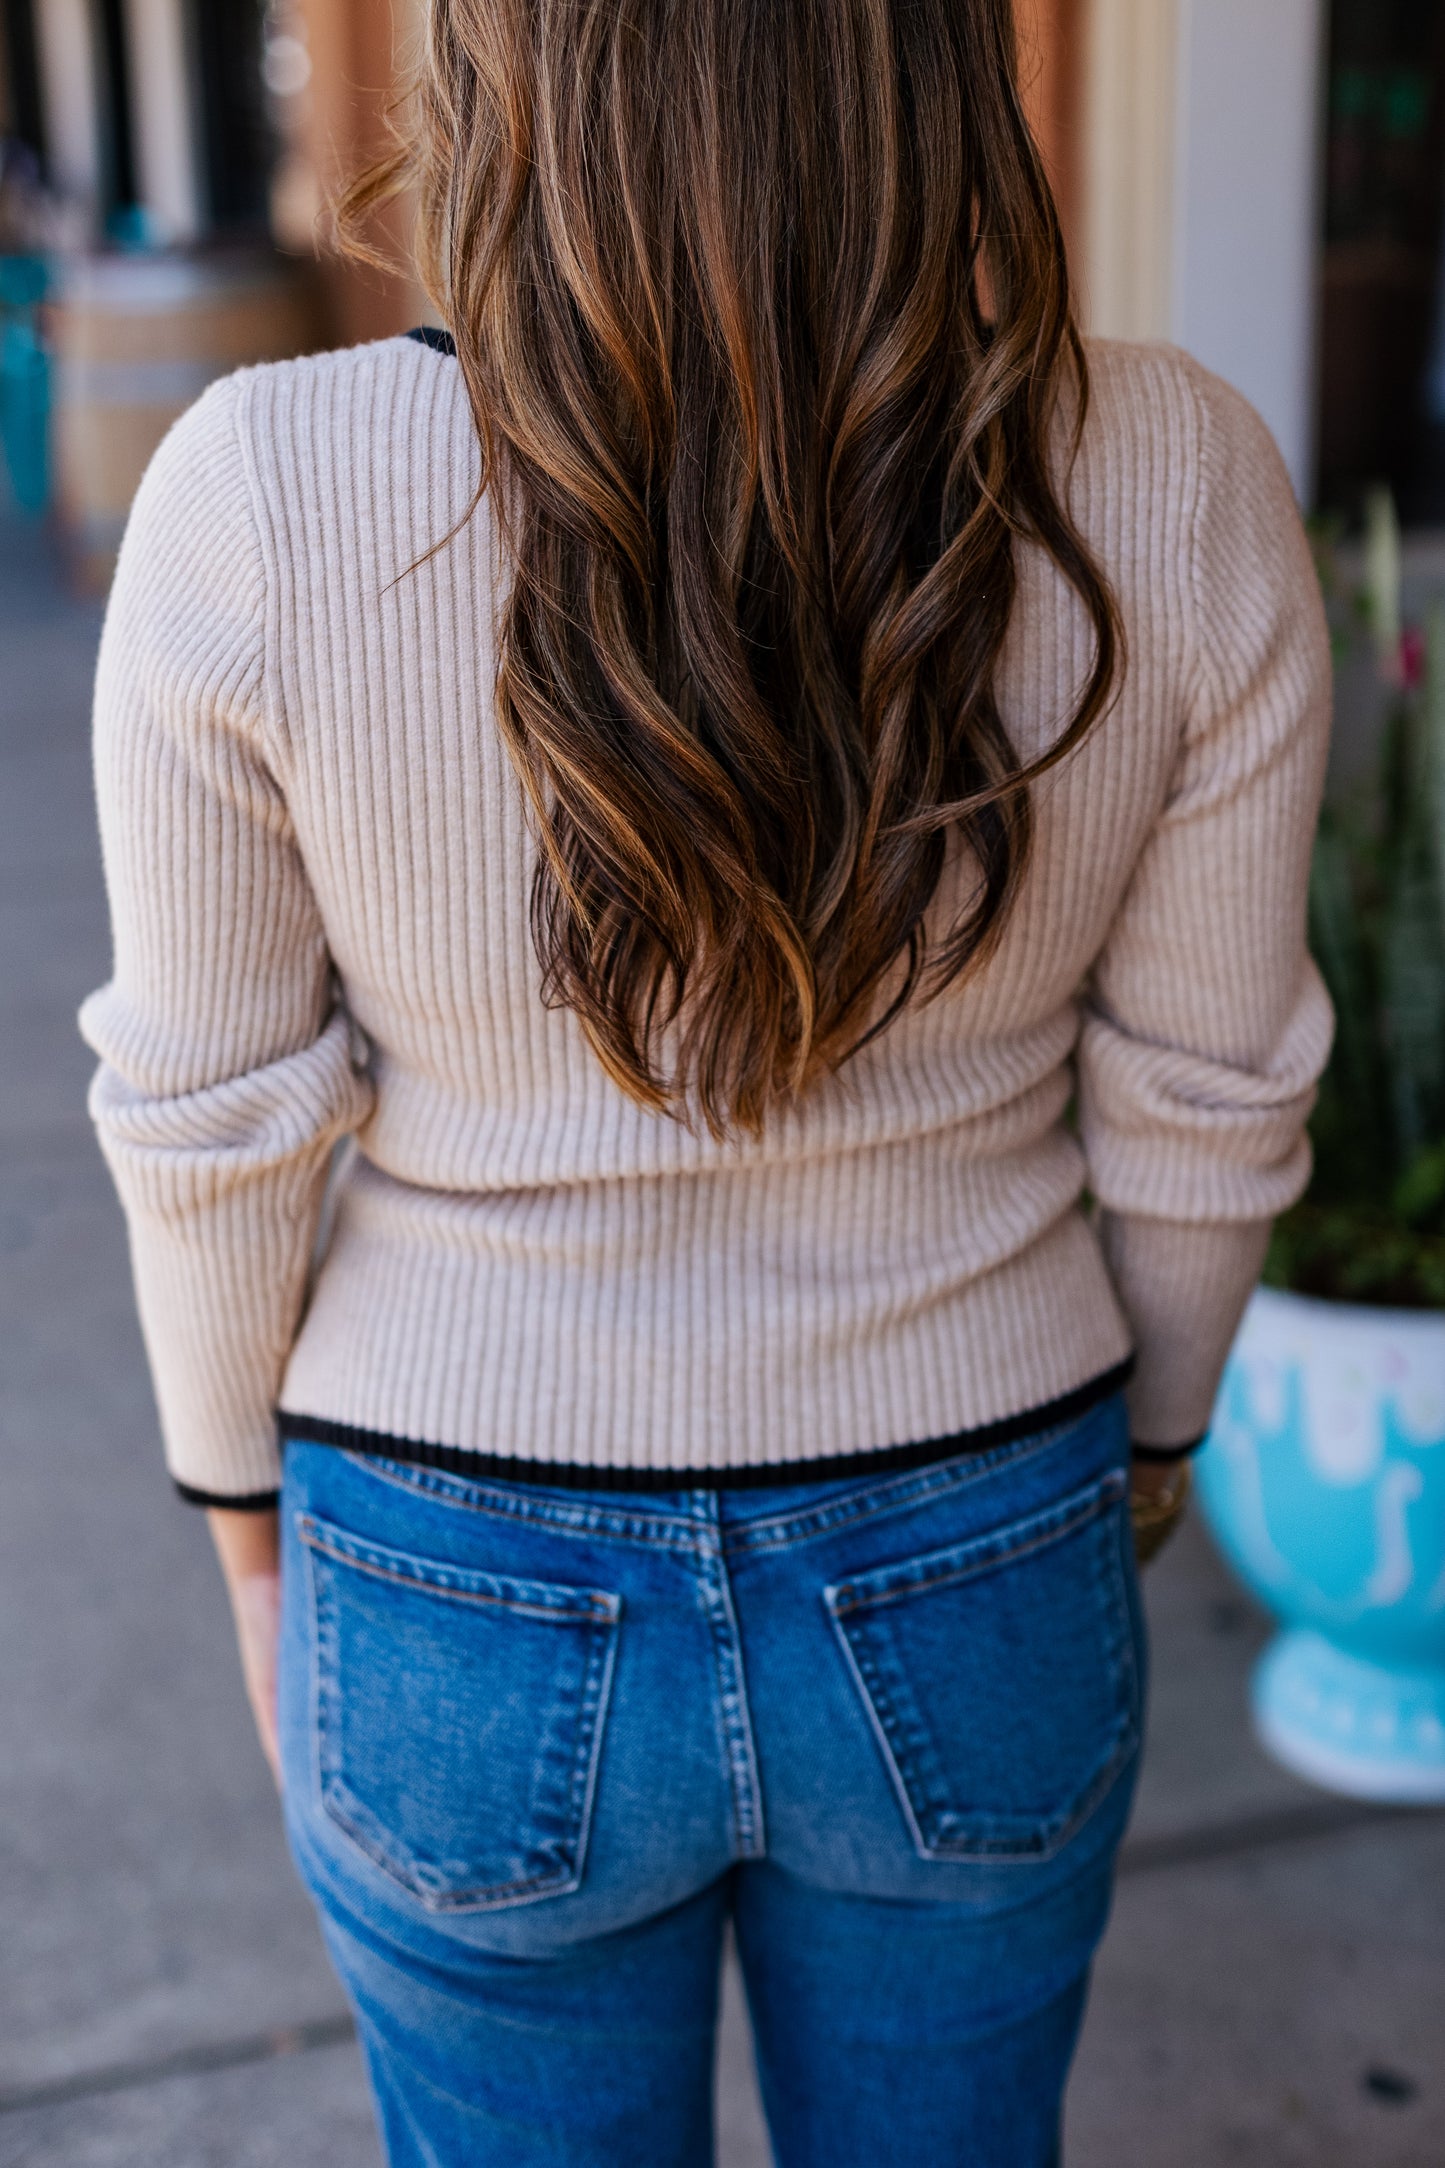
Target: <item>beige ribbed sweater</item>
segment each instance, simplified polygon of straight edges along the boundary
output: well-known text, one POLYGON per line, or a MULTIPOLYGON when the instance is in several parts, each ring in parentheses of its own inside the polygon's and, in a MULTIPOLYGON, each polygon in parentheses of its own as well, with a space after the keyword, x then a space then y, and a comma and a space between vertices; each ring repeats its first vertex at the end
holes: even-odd
MULTIPOLYGON (((214 387, 168 435, 137 497, 108 611, 96 692, 96 778, 114 928, 114 974, 81 1013, 100 1064, 90 1106, 128 1214, 138 1296, 171 1469, 187 1486, 230 1497, 277 1483, 276 1408, 438 1446, 609 1471, 752 1468, 942 1437, 1047 1403, 1135 1353, 1134 1433, 1161 1444, 1199 1433, 1272 1217, 1306 1182, 1304 1123, 1329 1041, 1329 1006, 1304 950, 1306 872, 1328 732, 1328 645, 1311 561, 1279 455, 1244 401, 1175 351, 1095 345, 1093 410, 1071 488, 1076 514, 1118 591, 1131 651, 1123 697, 1081 750, 1037 789, 1037 852, 996 956, 974 979, 904 1018, 756 1142, 724 1145, 634 1105, 606 1079, 570 1015, 544 1009, 527 922, 531 852, 521 797, 490 715, 498 563, 486 507, 440 555, 406 571, 468 505, 479 458, 456 361, 415 342, 395 340, 238 374, 214 387), (332 1147, 356 1133, 324 1258, 307 1286, 332 1147)), ((1056 574, 1028 553, 1000 691, 1016 748, 1032 754, 1056 736, 1089 659, 1087 625, 1056 574)))

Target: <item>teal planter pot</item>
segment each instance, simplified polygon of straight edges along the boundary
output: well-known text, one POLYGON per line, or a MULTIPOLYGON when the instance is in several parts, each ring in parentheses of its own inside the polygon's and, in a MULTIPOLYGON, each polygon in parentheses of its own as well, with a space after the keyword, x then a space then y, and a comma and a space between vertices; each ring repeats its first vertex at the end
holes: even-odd
POLYGON ((1213 1532, 1233 1568, 1283 1625, 1255 1671, 1252 1690, 1255 1729, 1274 1757, 1308 1780, 1353 1796, 1400 1804, 1445 1802, 1445 1315, 1359 1307, 1262 1290, 1253 1298, 1231 1356, 1198 1473, 1200 1495, 1213 1532))
POLYGON ((48 443, 50 400, 49 366, 39 332, 38 311, 47 287, 47 266, 38 258, 0 254, 0 460, 16 503, 27 515, 41 512, 48 502, 50 486, 48 443))

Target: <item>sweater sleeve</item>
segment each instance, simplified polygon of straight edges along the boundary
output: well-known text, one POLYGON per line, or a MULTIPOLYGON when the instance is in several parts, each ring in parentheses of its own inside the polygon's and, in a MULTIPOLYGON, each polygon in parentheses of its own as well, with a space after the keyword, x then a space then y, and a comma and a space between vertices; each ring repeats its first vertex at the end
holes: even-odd
POLYGON ((137 1297, 170 1470, 183 1489, 215 1501, 254 1502, 279 1482, 273 1408, 299 1315, 332 1145, 368 1113, 370 1083, 356 1068, 319 913, 268 752, 265 575, 238 423, 245 378, 218 384, 173 428, 153 460, 132 509, 106 617, 94 694, 95 776, 113 939, 112 978, 82 1006, 81 1031, 100 1058, 89 1107, 126 1212, 137 1297))
POLYGON ((1199 417, 1199 486, 1194 510, 1190 625, 1179 756, 1167 799, 1091 979, 1078 1054, 1081 1126, 1105 1252, 1136 1343, 1130 1414, 1136 1440, 1168 1447, 1205 1431, 1227 1351, 1263 1260, 1272 1218, 1301 1195, 1311 1167, 1305 1126, 1329 1051, 1332 1021, 1327 994, 1306 949, 1307 878, 1328 746, 1331 708, 1329 642, 1317 580, 1284 465, 1264 423, 1238 394, 1190 363, 1184 381, 1199 417))

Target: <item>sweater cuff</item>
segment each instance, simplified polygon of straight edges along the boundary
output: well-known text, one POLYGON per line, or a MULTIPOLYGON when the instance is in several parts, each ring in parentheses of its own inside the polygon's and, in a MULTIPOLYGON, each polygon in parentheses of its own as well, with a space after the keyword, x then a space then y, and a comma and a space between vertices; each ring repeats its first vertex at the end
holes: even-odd
POLYGON ((1158 1449, 1192 1442, 1208 1430, 1223 1369, 1242 1315, 1262 1269, 1272 1224, 1269 1220, 1238 1223, 1188 1223, 1103 1213, 1099 1226, 1106 1259, 1136 1344, 1136 1368, 1127 1394, 1132 1436, 1158 1449))
POLYGON ((173 1476, 172 1481, 179 1497, 187 1504, 204 1509, 219 1509, 229 1511, 264 1512, 278 1509, 280 1500, 280 1490, 268 1490, 235 1495, 216 1494, 189 1484, 173 1476))

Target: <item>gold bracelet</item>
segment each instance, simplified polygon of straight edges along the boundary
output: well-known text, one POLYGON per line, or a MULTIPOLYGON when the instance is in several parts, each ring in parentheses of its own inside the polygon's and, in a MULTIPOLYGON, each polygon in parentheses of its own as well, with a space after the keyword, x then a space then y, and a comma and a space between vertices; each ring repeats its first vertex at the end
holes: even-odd
POLYGON ((1182 1465, 1178 1480, 1162 1493, 1130 1492, 1130 1513, 1137 1562, 1141 1568, 1149 1564, 1163 1548, 1180 1524, 1188 1505, 1193 1483, 1192 1463, 1186 1460, 1182 1465))

